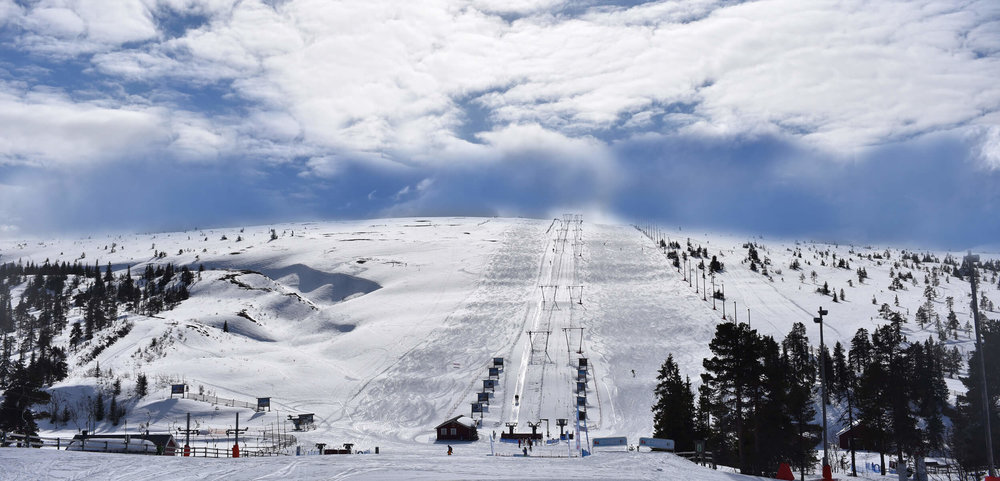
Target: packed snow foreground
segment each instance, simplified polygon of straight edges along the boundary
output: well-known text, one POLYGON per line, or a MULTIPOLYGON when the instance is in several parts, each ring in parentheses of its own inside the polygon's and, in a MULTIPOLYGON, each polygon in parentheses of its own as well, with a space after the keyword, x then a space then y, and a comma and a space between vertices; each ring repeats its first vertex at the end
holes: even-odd
MULTIPOLYGON (((242 449, 282 456, 229 459, 166 457, 55 450, 0 449, 0 479, 102 478, 241 479, 732 479, 739 476, 696 465, 673 454, 630 449, 651 434, 656 371, 668 354, 696 382, 717 324, 736 317, 764 334, 783 337, 795 322, 806 322, 810 341, 818 343, 818 326, 809 322, 820 305, 829 309, 826 343, 848 342, 857 328, 881 325, 872 296, 892 300, 876 283, 849 282, 855 271, 812 263, 812 278, 780 272, 803 251, 849 256, 886 249, 756 240, 772 271, 762 273, 744 264, 746 238, 587 223, 575 215, 554 219, 419 218, 296 224, 91 238, 0 243, 0 263, 86 263, 137 276, 149 265, 187 266, 198 275, 189 286, 190 297, 155 315, 122 314, 111 322, 116 336, 98 334, 69 350, 69 376, 48 390, 65 418, 39 421, 42 436, 68 440, 85 429, 91 434, 172 433, 182 447, 190 413, 192 447, 220 452, 231 448, 238 414, 242 449), (726 265, 713 279, 695 279, 714 290, 724 285, 726 301, 716 302, 671 263, 652 238, 700 245, 726 265), (128 414, 116 425, 75 412, 117 379, 128 414), (480 420, 477 441, 438 441, 436 427, 459 414, 480 420), (546 441, 536 443, 527 457, 517 443, 500 441, 504 432, 530 433, 533 425, 546 441), (317 456, 320 442, 330 449, 350 442, 353 456, 317 456), (847 293, 837 305, 815 291, 825 284, 847 293), (629 446, 594 448, 592 440, 625 436, 629 446), (149 381, 146 396, 135 394, 140 375, 149 381), (297 430, 288 418, 312 417, 297 430), (557 419, 568 419, 561 438, 557 419), (503 368, 489 375, 499 357, 503 368)), ((893 293, 904 307, 922 303, 918 288, 893 293)), ((889 277, 889 266, 856 260, 872 278, 889 277)), ((52 343, 67 346, 71 329, 64 330, 52 343)), ((69 324, 80 321, 83 309, 70 310, 69 324)), ((958 298, 962 283, 941 288, 958 298)), ((958 347, 972 349, 965 332, 958 347)), ((26 284, 10 292, 16 301, 26 284)), ((917 339, 932 332, 908 332, 917 339)))

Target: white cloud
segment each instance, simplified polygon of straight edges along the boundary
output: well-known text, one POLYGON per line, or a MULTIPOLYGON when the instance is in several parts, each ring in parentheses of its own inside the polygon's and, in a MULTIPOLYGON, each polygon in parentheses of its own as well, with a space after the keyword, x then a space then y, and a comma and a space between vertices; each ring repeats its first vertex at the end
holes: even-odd
POLYGON ((234 150, 235 132, 225 126, 219 126, 200 116, 183 112, 175 114, 171 121, 170 130, 172 137, 167 149, 180 159, 190 161, 209 162, 217 160, 234 150))
MULTIPOLYGON (((308 169, 307 173, 323 178, 330 178, 341 172, 342 168, 341 163, 335 156, 319 156, 310 158, 306 163, 308 169)), ((369 194, 369 198, 371 198, 371 194, 369 194)))
MULTIPOLYGON (((236 151, 239 135, 232 120, 208 118, 198 113, 146 105, 128 105, 106 100, 79 101, 56 89, 25 90, 0 82, 0 164, 20 164, 55 169, 99 164, 111 161, 146 162, 166 156, 181 161, 213 161, 236 151)), ((263 150, 248 143, 247 149, 263 150)))
POLYGON ((982 167, 988 170, 995 171, 1000 171, 1000 125, 995 125, 988 128, 984 128, 974 136, 979 137, 973 141, 978 142, 978 159, 982 167))
POLYGON ((3 26, 7 23, 17 19, 24 15, 20 6, 16 4, 13 0, 0 0, 0 26, 3 26))
MULTIPOLYGON (((214 86, 247 103, 245 116, 212 116, 170 111, 178 107, 149 100, 110 108, 112 116, 139 115, 153 137, 169 137, 166 148, 180 151, 179 157, 209 158, 230 150, 235 154, 291 155, 322 159, 332 155, 379 163, 438 164, 473 158, 500 159, 514 150, 544 149, 571 159, 602 162, 600 151, 615 138, 656 132, 718 137, 780 135, 829 152, 845 154, 936 131, 996 126, 988 115, 1000 107, 999 8, 993 1, 974 2, 960 9, 936 1, 764 0, 734 5, 718 0, 648 2, 631 8, 597 7, 587 9, 557 0, 523 0, 515 2, 432 0, 418 4, 382 1, 337 3, 320 0, 290 0, 273 6, 256 0, 199 2, 188 0, 45 0, 25 9, 3 0, 0 5, 24 30, 19 46, 62 56, 86 53, 106 82, 137 81, 155 85, 214 86), (166 12, 206 16, 206 20, 173 39, 157 30, 156 17, 166 12), (469 106, 482 111, 470 119, 469 106)), ((321 177, 337 171, 328 161, 305 162, 306 169, 321 177)), ((8 156, 31 155, 27 146, 8 156)), ((20 109, 46 108, 27 102, 20 109)), ((52 159, 62 154, 52 151, 42 156, 52 159)))
POLYGON ((60 167, 77 163, 88 163, 135 153, 150 145, 165 141, 163 112, 154 108, 111 108, 96 102, 76 102, 56 92, 36 91, 11 91, 0 84, 0 125, 3 133, 0 137, 0 162, 60 167))
POLYGON ((42 0, 23 10, 12 21, 19 24, 26 32, 19 43, 29 50, 59 58, 69 57, 108 50, 129 42, 137 42, 155 39, 158 34, 153 18, 151 8, 155 8, 143 0, 42 0))
POLYGON ((415 188, 418 192, 422 192, 428 189, 434 184, 434 180, 430 178, 426 178, 418 182, 415 188))
POLYGON ((85 33, 86 29, 86 25, 82 19, 73 10, 65 8, 37 8, 30 13, 26 18, 27 27, 37 30, 45 31, 56 37, 72 39, 85 33))

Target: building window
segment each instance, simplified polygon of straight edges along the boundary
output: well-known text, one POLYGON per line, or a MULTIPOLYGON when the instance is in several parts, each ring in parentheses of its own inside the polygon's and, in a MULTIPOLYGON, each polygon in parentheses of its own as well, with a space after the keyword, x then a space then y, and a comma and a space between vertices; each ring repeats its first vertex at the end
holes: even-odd
POLYGON ((456 428, 450 428, 451 433, 449 434, 454 435, 458 434, 456 428))

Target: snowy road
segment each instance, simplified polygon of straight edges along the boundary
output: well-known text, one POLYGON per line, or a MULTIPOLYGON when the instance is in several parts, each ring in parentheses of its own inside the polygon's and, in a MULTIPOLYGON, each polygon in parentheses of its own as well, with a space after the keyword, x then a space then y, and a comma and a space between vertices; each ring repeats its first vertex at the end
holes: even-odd
POLYGON ((491 457, 459 445, 454 456, 446 456, 442 452, 396 453, 369 455, 220 459, 164 457, 6 448, 0 449, 0 479, 7 481, 72 480, 100 479, 104 481, 187 480, 389 480, 556 479, 602 480, 608 479, 636 480, 689 481, 693 479, 708 481, 758 479, 706 469, 667 453, 608 452, 585 458, 491 457))

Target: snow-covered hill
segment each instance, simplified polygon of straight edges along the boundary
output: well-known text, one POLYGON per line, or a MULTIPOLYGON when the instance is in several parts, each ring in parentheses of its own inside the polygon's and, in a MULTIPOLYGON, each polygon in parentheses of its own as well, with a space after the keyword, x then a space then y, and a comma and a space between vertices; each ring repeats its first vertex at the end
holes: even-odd
MULTIPOLYGON (((294 434, 299 445, 354 443, 360 449, 379 447, 386 453, 441 453, 433 427, 455 415, 468 415, 495 356, 506 362, 482 421, 481 440, 461 448, 466 456, 490 453, 490 435, 517 421, 517 431, 528 431, 527 423, 548 419, 541 429, 556 431, 555 419, 574 418, 578 359, 589 359, 584 437, 627 436, 631 444, 651 434, 655 372, 669 353, 696 382, 717 324, 736 317, 763 333, 783 338, 794 322, 805 322, 811 343, 819 345, 818 325, 810 322, 820 306, 827 308, 826 343, 849 342, 856 330, 885 323, 878 311, 884 302, 908 318, 905 334, 914 340, 937 335, 934 323, 918 329, 914 314, 925 299, 925 277, 934 291, 933 309, 944 321, 950 296, 963 327, 970 317, 969 284, 946 273, 941 262, 913 262, 909 254, 944 261, 949 253, 775 240, 592 223, 575 215, 554 219, 418 218, 293 224, 93 238, 0 242, 0 262, 84 262, 139 274, 146 264, 204 267, 190 287, 190 297, 175 308, 150 317, 130 313, 115 322, 133 327, 90 360, 100 335, 71 353, 71 376, 52 387, 53 397, 64 406, 74 406, 118 377, 128 398, 140 372, 152 382, 147 397, 131 397, 125 425, 93 424, 80 415, 65 424, 42 423, 46 435, 67 437, 88 426, 102 432, 176 430, 190 411, 198 428, 210 433, 232 427, 238 411, 251 439, 268 429, 291 429, 287 414, 315 413, 315 428, 294 434), (657 241, 704 249, 725 265, 713 281, 727 299, 715 301, 687 281, 657 241), (187 383, 191 393, 255 403, 257 397, 271 397, 270 413, 170 396, 170 384, 187 383), (891 274, 912 273, 898 290, 889 290, 891 274), (760 262, 748 262, 748 242, 754 245, 760 262), (816 292, 825 284, 844 301, 816 292), (859 268, 868 272, 860 283, 859 268)), ((982 288, 988 298, 997 299, 997 274, 984 271, 982 288)), ((947 338, 964 353, 972 348, 968 332, 947 338)), ((635 460, 653 472, 674 462, 635 460)), ((200 436, 198 442, 221 444, 217 436, 200 436)), ((55 339, 60 345, 68 342, 68 329, 55 339)), ((79 309, 71 310, 70 325, 82 315, 79 309)), ((619 469, 615 461, 606 465, 609 474, 619 469)), ((493 448, 511 454, 513 445, 493 448)), ((12 291, 16 301, 24 283, 12 291)))

